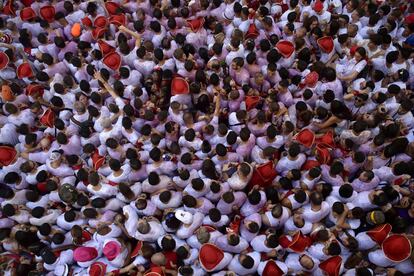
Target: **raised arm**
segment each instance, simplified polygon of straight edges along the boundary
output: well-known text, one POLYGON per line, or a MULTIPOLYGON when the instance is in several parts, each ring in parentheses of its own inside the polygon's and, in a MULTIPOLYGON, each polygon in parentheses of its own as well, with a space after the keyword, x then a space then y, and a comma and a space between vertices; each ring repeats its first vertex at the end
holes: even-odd
POLYGON ((119 30, 128 34, 129 34, 136 39, 135 44, 135 45, 138 49, 141 45, 141 37, 138 33, 133 31, 129 29, 125 26, 121 25, 119 28, 119 30))

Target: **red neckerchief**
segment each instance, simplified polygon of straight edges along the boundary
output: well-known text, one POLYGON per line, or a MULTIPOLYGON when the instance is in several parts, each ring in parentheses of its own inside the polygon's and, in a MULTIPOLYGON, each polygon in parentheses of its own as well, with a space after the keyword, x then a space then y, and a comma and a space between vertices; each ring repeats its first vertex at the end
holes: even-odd
POLYGON ((108 181, 108 184, 112 186, 118 186, 118 183, 112 181, 108 181))
POLYGON ((282 200, 289 197, 290 195, 294 194, 293 190, 292 189, 290 190, 283 196, 282 200))
POLYGON ((80 165, 76 165, 72 166, 72 169, 75 170, 80 170, 83 166, 83 164, 78 164, 80 165))

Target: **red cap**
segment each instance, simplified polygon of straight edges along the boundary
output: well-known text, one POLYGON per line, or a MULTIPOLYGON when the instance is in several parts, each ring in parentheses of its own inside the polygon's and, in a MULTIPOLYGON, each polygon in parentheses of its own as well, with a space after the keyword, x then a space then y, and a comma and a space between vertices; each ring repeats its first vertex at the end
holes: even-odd
POLYGON ((340 270, 342 262, 342 258, 339 256, 334 256, 324 261, 319 264, 319 268, 323 271, 324 271, 327 276, 339 276, 340 274, 340 270))
POLYGON ((118 4, 114 2, 106 2, 105 5, 105 7, 110 15, 116 15, 117 13, 117 9, 120 7, 119 4, 118 4))
POLYGON ((48 108, 43 114, 40 118, 39 121, 42 125, 52 128, 54 125, 56 115, 55 114, 52 109, 48 108))
POLYGON ((212 244, 206 243, 201 246, 199 253, 199 261, 202 268, 208 272, 210 272, 214 271, 217 266, 222 260, 224 258, 224 254, 223 251, 216 246, 212 244))
POLYGON ((118 53, 114 52, 113 52, 108 54, 104 57, 103 62, 106 66, 113 70, 118 70, 121 64, 122 60, 121 56, 118 53))
POLYGON ((317 72, 313 71, 311 73, 307 74, 307 76, 305 78, 305 84, 309 87, 314 87, 317 83, 319 79, 319 74, 317 72))
POLYGON ((121 247, 119 243, 120 242, 113 241, 109 241, 111 242, 106 243, 104 247, 103 248, 103 253, 109 261, 111 261, 115 259, 121 252, 121 247))
POLYGON ((197 32, 203 27, 205 20, 203 17, 202 17, 195 19, 191 20, 187 20, 187 22, 193 32, 197 32))
POLYGON ((89 276, 104 276, 106 273, 106 269, 107 265, 105 263, 101 262, 96 262, 92 264, 89 269, 89 276))
POLYGON ((20 79, 33 77, 33 72, 29 63, 25 62, 23 63, 17 67, 17 71, 16 73, 18 78, 20 79))
POLYGON ((124 25, 126 25, 126 16, 124 14, 120 14, 118 15, 114 15, 110 17, 109 22, 109 23, 113 24, 117 26, 124 25))
POLYGON ((171 84, 171 93, 172 95, 187 94, 190 92, 188 82, 183 78, 179 76, 177 76, 173 78, 171 84))
POLYGON ((303 130, 296 134, 295 139, 297 141, 306 147, 309 148, 313 146, 315 139, 315 135, 311 130, 307 129, 303 129, 303 130))
POLYGON ((391 231, 392 228, 390 224, 387 223, 387 224, 377 226, 371 230, 367 231, 366 233, 369 237, 380 245, 381 245, 391 231))
POLYGON ((332 131, 330 130, 323 135, 323 136, 316 138, 316 142, 319 143, 321 143, 330 147, 334 148, 335 146, 334 135, 332 131))
POLYGON ((92 155, 91 157, 93 165, 94 170, 97 171, 105 162, 105 157, 99 155, 98 151, 95 151, 92 155))
POLYGON ((334 42, 332 38, 333 37, 327 36, 320 38, 317 41, 318 46, 325 52, 328 53, 332 52, 332 51, 334 48, 334 42))
POLYGON ((246 39, 254 39, 258 37, 259 35, 259 31, 258 31, 256 26, 253 22, 252 24, 250 24, 249 28, 245 36, 246 39))
POLYGON ((322 2, 318 0, 317 0, 314 5, 314 8, 313 9, 317 12, 318 12, 322 11, 324 7, 322 2))
POLYGON ((246 96, 245 99, 246 106, 246 110, 249 111, 257 106, 257 105, 260 101, 261 97, 257 96, 246 96))
POLYGON ((22 9, 20 13, 20 18, 24 21, 28 21, 35 18, 36 16, 36 14, 34 10, 30 7, 26 7, 22 9))
POLYGON ((0 52, 0 70, 5 69, 3 68, 7 67, 8 63, 9 63, 9 59, 8 55, 3 52, 0 52))
POLYGON ((5 146, 0 146, 0 166, 7 166, 11 164, 14 161, 16 156, 17 156, 17 152, 13 147, 5 146))
POLYGON ((81 23, 85 26, 90 27, 93 25, 92 20, 88 17, 87 16, 81 19, 81 23))
POLYGON ((73 252, 73 257, 76 262, 85 262, 90 261, 94 259, 98 256, 98 254, 97 250, 93 247, 90 247, 83 246, 76 248, 73 252))
POLYGON ((31 84, 29 84, 26 88, 26 95, 31 96, 37 93, 41 96, 43 95, 44 91, 44 87, 39 84, 35 83, 31 84))
POLYGON ((107 18, 106 17, 101 15, 101 16, 96 17, 93 23, 94 27, 99 28, 105 28, 107 26, 108 22, 107 18))
POLYGON ((385 256, 390 260, 394 262, 401 262, 409 258, 410 257, 412 248, 409 240, 405 235, 399 234, 389 235, 383 242, 382 245, 382 249, 384 253, 385 256))
POLYGON ((92 30, 92 36, 95 40, 100 38, 105 34, 106 30, 106 28, 96 28, 92 30))
POLYGON ((110 53, 115 52, 115 48, 110 45, 104 41, 100 39, 99 41, 98 39, 98 45, 100 50, 104 56, 110 53))
POLYGON ((16 12, 13 5, 13 0, 8 0, 6 5, 3 8, 3 12, 5 15, 9 15, 16 16, 16 12))
POLYGON ((274 260, 268 260, 263 270, 262 275, 263 276, 280 276, 284 275, 284 273, 276 263, 274 260))
POLYGON ((405 23, 408 24, 413 24, 414 22, 414 13, 412 13, 408 15, 405 17, 405 23))
POLYGON ((281 40, 276 44, 276 48, 279 52, 284 58, 289 58, 294 53, 295 49, 294 45, 292 42, 285 40, 281 40))
POLYGON ((44 5, 41 9, 40 7, 40 16, 45 20, 48 22, 51 22, 55 20, 54 18, 55 16, 55 8, 53 6, 49 5, 45 6, 44 5))

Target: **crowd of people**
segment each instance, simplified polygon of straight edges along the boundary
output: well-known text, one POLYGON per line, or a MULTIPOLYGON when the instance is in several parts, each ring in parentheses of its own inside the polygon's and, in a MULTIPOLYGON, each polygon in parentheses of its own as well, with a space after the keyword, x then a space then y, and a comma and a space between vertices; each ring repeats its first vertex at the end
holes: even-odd
POLYGON ((0 275, 42 275, 70 276, 137 275, 144 276, 261 275, 396 276, 414 273, 413 235, 414 215, 414 115, 414 4, 407 0, 137 0, 71 0, 3 0, 1 5, 0 22, 0 275))

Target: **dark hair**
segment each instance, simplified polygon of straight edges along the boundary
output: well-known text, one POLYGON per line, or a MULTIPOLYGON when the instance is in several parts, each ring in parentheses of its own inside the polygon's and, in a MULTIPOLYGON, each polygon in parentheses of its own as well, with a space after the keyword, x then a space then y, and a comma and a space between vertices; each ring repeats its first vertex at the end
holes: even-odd
POLYGON ((340 255, 341 253, 341 248, 337 242, 331 242, 330 245, 329 244, 327 251, 328 249, 328 254, 333 256, 340 255))

